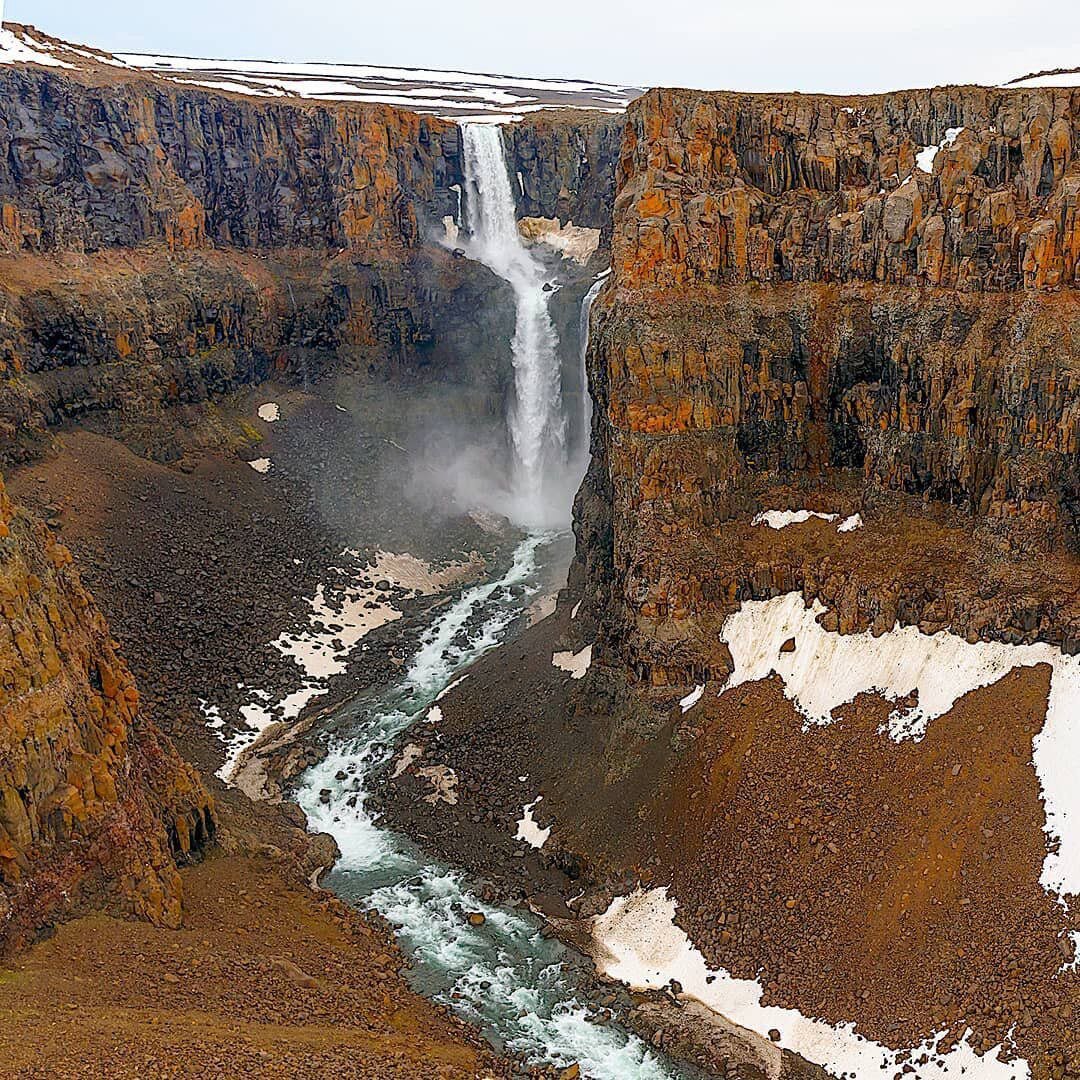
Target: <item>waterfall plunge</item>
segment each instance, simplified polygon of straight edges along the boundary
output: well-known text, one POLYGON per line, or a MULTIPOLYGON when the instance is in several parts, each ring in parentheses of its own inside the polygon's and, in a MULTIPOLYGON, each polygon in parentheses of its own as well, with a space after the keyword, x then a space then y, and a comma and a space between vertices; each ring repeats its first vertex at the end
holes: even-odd
POLYGON ((581 386, 580 427, 577 444, 574 449, 572 471, 575 489, 584 477, 589 463, 592 410, 592 402, 588 386, 587 359, 591 310, 595 300, 611 272, 610 267, 598 276, 584 297, 579 320, 579 330, 580 352, 579 363, 581 386))
POLYGON ((517 228, 516 210, 499 126, 488 124, 464 124, 462 128, 467 199, 467 222, 471 235, 467 252, 513 286, 516 308, 515 333, 511 343, 516 397, 508 415, 513 454, 512 516, 531 527, 563 526, 568 522, 570 505, 578 476, 569 464, 566 442, 566 420, 563 409, 558 336, 549 316, 544 267, 524 246, 517 228))

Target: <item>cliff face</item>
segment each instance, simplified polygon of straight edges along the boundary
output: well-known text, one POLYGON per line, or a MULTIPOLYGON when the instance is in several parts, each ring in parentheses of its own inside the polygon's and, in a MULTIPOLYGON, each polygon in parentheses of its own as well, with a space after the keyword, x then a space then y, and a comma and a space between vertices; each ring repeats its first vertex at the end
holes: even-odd
POLYGON ((103 620, 71 564, 71 556, 41 524, 11 503, 0 487, 0 721, 0 950, 18 946, 45 924, 105 897, 111 908, 170 926, 179 925, 181 888, 176 865, 206 845, 214 833, 213 805, 198 778, 138 709, 138 692, 103 620))
MULTIPOLYGON (((0 67, 0 463, 38 453, 47 426, 95 411, 146 420, 164 405, 196 402, 265 376, 356 369, 457 381, 474 386, 496 416, 501 414, 505 375, 499 350, 512 333, 511 306, 491 302, 507 290, 489 271, 440 247, 444 218, 457 215, 463 182, 459 128, 449 122, 385 106, 244 99, 101 67, 75 73, 0 67)), ((594 225, 608 219, 621 123, 606 114, 542 114, 507 129, 508 157, 527 179, 520 210, 594 225)))
MULTIPOLYGON (((408 373, 477 386, 481 395, 498 393, 502 373, 496 369, 496 343, 512 336, 511 308, 484 303, 503 288, 486 269, 438 248, 406 252, 397 260, 373 264, 351 254, 298 249, 257 255, 235 250, 202 250, 172 255, 158 245, 88 255, 0 255, 0 460, 16 461, 38 453, 49 425, 105 413, 120 423, 150 424, 170 404, 195 404, 270 375, 316 377, 328 371, 381 371, 391 377, 408 373)), ((172 452, 167 445, 154 455, 168 460, 172 452)))
POLYGON ((620 160, 615 255, 625 285, 817 281, 942 286, 968 291, 994 291, 1076 284, 1080 244, 1077 210, 1080 174, 1075 164, 1080 127, 1073 90, 999 90, 964 87, 905 92, 868 98, 835 98, 652 91, 630 109, 620 160))
POLYGON ((606 241, 610 236, 616 167, 619 157, 624 125, 624 116, 604 113, 560 112, 541 111, 526 120, 504 127, 504 135, 509 169, 518 181, 517 197, 520 217, 558 218, 565 224, 570 221, 579 226, 601 229, 606 241))
MULTIPOLYGON (((846 99, 651 91, 628 112, 615 205, 612 278, 594 307, 590 367, 598 403, 594 462, 577 508, 588 578, 598 597, 612 596, 611 639, 647 682, 684 682, 724 662, 709 651, 715 624, 741 600, 827 580, 819 552, 805 565, 745 565, 716 551, 755 510, 777 505, 772 487, 842 488, 850 509, 914 506, 914 514, 949 513, 987 549, 1018 559, 1039 551, 1052 560, 1076 549, 1080 510, 1080 367, 1077 363, 1077 113, 1070 92, 957 89, 846 99)), ((846 619, 853 629, 892 617, 982 636, 1065 642, 1074 651, 1080 626, 1072 587, 1055 599, 1045 591, 1007 602, 973 602, 974 581, 941 597, 940 582, 916 572, 916 581, 865 583, 862 602, 850 588, 846 619)), ((836 602, 852 575, 840 570, 824 598, 836 602)))
POLYGON ((417 245, 426 223, 452 211, 449 187, 460 174, 458 129, 450 123, 383 106, 269 104, 137 77, 111 85, 93 85, 64 74, 28 69, 0 69, 0 201, 8 249, 87 250, 162 241, 175 250, 207 246, 254 247, 417 245))

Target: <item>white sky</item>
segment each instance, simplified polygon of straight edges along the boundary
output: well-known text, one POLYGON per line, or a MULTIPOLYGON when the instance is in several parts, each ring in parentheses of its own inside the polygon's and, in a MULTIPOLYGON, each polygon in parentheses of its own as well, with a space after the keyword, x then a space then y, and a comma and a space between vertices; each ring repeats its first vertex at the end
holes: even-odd
POLYGON ((716 0, 504 0, 183 0, 0 0, 7 20, 30 23, 59 37, 116 51, 142 51, 214 57, 334 61, 460 69, 503 74, 576 77, 643 86, 668 85, 719 89, 863 92, 962 82, 996 83, 1043 68, 1080 66, 1080 3, 1075 0, 947 0, 941 3, 887 0, 716 0))

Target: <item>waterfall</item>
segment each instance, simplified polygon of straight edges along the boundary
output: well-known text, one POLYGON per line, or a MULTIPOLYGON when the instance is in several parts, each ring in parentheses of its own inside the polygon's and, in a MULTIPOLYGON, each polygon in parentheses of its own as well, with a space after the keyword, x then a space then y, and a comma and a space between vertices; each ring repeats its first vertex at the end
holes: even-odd
POLYGON ((592 402, 588 384, 587 362, 590 316, 593 303, 611 272, 609 267, 598 276, 583 299, 579 323, 581 396, 580 413, 580 430, 577 444, 574 449, 574 467, 572 471, 578 484, 584 476, 589 461, 592 407, 592 402))
POLYGON ((549 292, 542 264, 525 247, 518 232, 515 203, 499 126, 490 124, 463 124, 462 129, 467 196, 466 209, 470 234, 468 252, 513 286, 516 308, 515 332, 511 343, 515 395, 508 417, 513 454, 513 515, 531 528, 565 524, 569 515, 570 490, 557 335, 548 311, 549 292))

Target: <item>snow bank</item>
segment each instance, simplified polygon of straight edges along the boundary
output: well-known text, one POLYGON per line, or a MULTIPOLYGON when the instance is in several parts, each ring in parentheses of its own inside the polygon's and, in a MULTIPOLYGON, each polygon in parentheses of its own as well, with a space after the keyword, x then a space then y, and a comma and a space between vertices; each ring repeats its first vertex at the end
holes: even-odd
POLYGON ((537 796, 532 802, 523 807, 523 817, 519 819, 515 839, 526 842, 535 849, 539 849, 543 847, 551 833, 551 826, 541 829, 535 820, 533 814, 533 808, 542 800, 542 796, 537 796))
MULTIPOLYGON (((751 521, 752 526, 765 525, 775 530, 780 530, 794 524, 801 524, 815 518, 829 523, 836 522, 840 514, 799 509, 801 510, 769 510, 758 513, 751 521)), ((837 532, 846 533, 862 527, 864 523, 860 514, 856 513, 844 519, 837 528, 837 532)))
POLYGON ((939 144, 924 146, 916 156, 916 167, 928 174, 932 173, 934 161, 939 150, 951 147, 964 128, 962 127, 947 129, 944 137, 939 144))
POLYGON ((796 511, 786 510, 770 510, 759 513, 752 520, 751 525, 766 525, 775 530, 780 530, 790 525, 803 523, 813 518, 817 518, 827 522, 832 522, 836 520, 838 515, 834 513, 825 513, 801 509, 796 511))
POLYGON ((683 713, 688 712, 702 697, 705 689, 704 684, 696 686, 690 693, 680 700, 679 704, 683 713))
POLYGON ((522 78, 451 71, 382 67, 361 64, 305 63, 177 57, 151 54, 118 53, 115 61, 125 66, 147 70, 174 81, 255 96, 291 96, 389 104, 438 113, 461 121, 502 122, 521 118, 528 113, 552 106, 590 108, 620 113, 641 91, 636 88, 573 80, 522 78))
MULTIPOLYGON (((941 1035, 911 1050, 893 1050, 857 1034, 851 1024, 833 1025, 801 1015, 797 1010, 761 1005, 762 987, 754 980, 736 979, 723 970, 712 971, 681 929, 674 925, 676 905, 663 887, 615 898, 607 910, 592 920, 595 959, 600 972, 635 989, 664 988, 674 979, 682 986, 683 996, 694 998, 732 1022, 763 1034, 774 1028, 780 1032, 779 1046, 791 1050, 837 1074, 861 1080, 874 1080, 900 1072, 911 1053, 917 1061, 924 1053, 930 1060, 918 1065, 918 1080, 1026 1080, 1031 1074, 1025 1061, 1002 1062, 997 1046, 980 1057, 965 1040, 947 1054, 935 1053, 941 1035)), ((779 1075, 780 1061, 776 1059, 774 1077, 779 1075)))
POLYGON ((1044 888, 1059 894, 1080 894, 1080 786, 1075 783, 1076 762, 1080 762, 1080 657, 1069 657, 1050 644, 1011 645, 989 642, 970 643, 946 630, 929 636, 912 626, 898 627, 878 637, 868 633, 845 635, 824 630, 817 619, 826 609, 817 601, 808 608, 800 593, 789 593, 769 600, 746 602, 726 620, 720 636, 730 650, 735 667, 721 692, 776 674, 783 680, 784 692, 810 724, 829 724, 834 710, 864 692, 874 691, 895 702, 917 691, 919 703, 909 708, 896 708, 889 718, 888 732, 893 739, 921 738, 930 722, 948 712, 962 695, 998 681, 1014 668, 1048 664, 1052 670, 1046 722, 1034 741, 1034 763, 1046 805, 1047 833, 1061 842, 1058 850, 1047 855, 1041 879, 1044 888), (793 652, 781 653, 782 644, 793 637, 797 645, 793 652))
POLYGON ((1005 89, 1048 88, 1063 87, 1075 87, 1080 86, 1080 69, 1074 69, 1069 71, 1052 74, 1043 74, 1003 85, 1005 89))
POLYGON ((72 65, 61 60, 50 52, 47 44, 38 41, 25 32, 17 36, 14 32, 0 27, 0 64, 25 63, 33 63, 45 66, 64 68, 71 68, 72 65))

